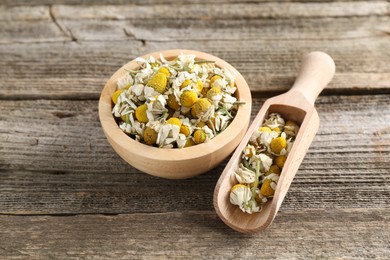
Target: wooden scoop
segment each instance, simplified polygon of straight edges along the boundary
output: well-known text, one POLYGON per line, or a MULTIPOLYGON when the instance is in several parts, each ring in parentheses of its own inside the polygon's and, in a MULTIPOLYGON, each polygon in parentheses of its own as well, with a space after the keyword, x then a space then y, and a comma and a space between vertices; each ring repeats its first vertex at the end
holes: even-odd
POLYGON ((322 52, 312 52, 304 57, 300 71, 296 80, 293 86, 288 92, 272 98, 268 99, 264 104, 252 123, 244 137, 232 156, 219 179, 214 192, 214 206, 217 213, 222 220, 230 227, 240 232, 247 233, 252 233, 260 231, 264 229, 271 224, 279 209, 293 179, 319 127, 319 118, 314 105, 316 99, 319 94, 330 81, 334 75, 335 71, 335 66, 334 62, 330 56, 322 52), (283 168, 272 200, 267 202, 261 212, 250 214, 242 212, 239 207, 230 203, 230 190, 237 182, 233 173, 238 167, 241 160, 242 151, 247 144, 253 132, 260 127, 264 120, 271 113, 280 113, 284 119, 294 121, 301 125, 295 141, 283 168))

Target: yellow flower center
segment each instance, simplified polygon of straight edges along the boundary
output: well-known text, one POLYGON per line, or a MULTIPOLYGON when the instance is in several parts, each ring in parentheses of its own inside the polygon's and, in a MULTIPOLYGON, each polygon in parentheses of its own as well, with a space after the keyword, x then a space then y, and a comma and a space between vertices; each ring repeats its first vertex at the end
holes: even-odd
POLYGON ((163 73, 164 74, 168 77, 172 75, 171 74, 169 70, 165 67, 162 67, 157 71, 163 73))
POLYGON ((146 110, 147 112, 147 105, 145 104, 138 106, 137 109, 135 111, 135 116, 138 121, 142 123, 147 123, 149 121, 147 115, 146 110))
POLYGON ((165 124, 169 124, 176 125, 180 127, 181 127, 182 123, 179 118, 173 117, 169 119, 168 119, 165 124))
POLYGON ((279 136, 281 133, 281 131, 279 127, 275 127, 277 128, 274 128, 271 130, 278 133, 279 136))
POLYGON ((273 196, 275 191, 272 189, 271 184, 272 180, 270 179, 265 179, 261 187, 260 192, 263 196, 268 197, 273 196))
POLYGON ((189 136, 190 134, 190 130, 189 126, 182 124, 180 128, 180 133, 184 134, 185 136, 189 136))
POLYGON ((222 77, 218 75, 213 75, 215 76, 211 77, 210 82, 210 86, 212 86, 214 82, 218 79, 222 79, 222 77))
POLYGON ((221 89, 218 87, 211 87, 211 88, 207 93, 207 99, 208 97, 211 101, 213 97, 217 95, 221 94, 221 89))
POLYGON ((114 92, 112 96, 112 100, 114 104, 117 104, 118 100, 118 99, 120 95, 124 90, 118 90, 114 92))
POLYGON ((211 103, 206 99, 208 98, 201 98, 196 101, 191 110, 192 117, 193 116, 198 118, 200 117, 206 112, 207 112, 210 107, 211 107, 211 103))
POLYGON ((265 174, 266 176, 272 173, 278 174, 282 173, 281 172, 280 168, 276 165, 274 164, 275 165, 271 165, 269 169, 265 174))
POLYGON ((187 139, 187 140, 184 146, 184 147, 188 147, 196 145, 195 144, 195 143, 192 138, 191 138, 187 139))
POLYGON ((239 188, 245 188, 247 187, 243 184, 236 184, 231 188, 231 192, 233 192, 235 190, 239 188))
POLYGON ((197 100, 197 95, 194 91, 188 90, 187 90, 181 95, 180 100, 181 104, 186 107, 192 107, 193 105, 197 100))
POLYGON ((265 126, 261 127, 257 130, 260 132, 266 132, 271 133, 272 131, 269 127, 265 126))
POLYGON ((167 78, 165 74, 160 72, 157 72, 147 83, 147 85, 153 88, 158 92, 162 94, 165 91, 167 83, 167 78))
POLYGON ((270 144, 271 150, 273 153, 280 154, 281 151, 286 148, 287 144, 286 139, 282 137, 277 137, 272 140, 270 144))
POLYGON ((152 145, 156 143, 158 134, 155 130, 149 127, 148 127, 144 130, 143 139, 144 137, 144 142, 149 145, 152 145))
POLYGON ((199 92, 202 92, 203 88, 203 83, 199 78, 197 81, 197 88, 199 92))
POLYGON ((206 134, 204 130, 200 129, 199 129, 194 132, 194 142, 197 144, 204 143, 206 140, 206 134))
POLYGON ((180 89, 182 89, 186 87, 191 84, 191 80, 188 79, 184 81, 180 87, 180 89))
POLYGON ((285 157, 287 156, 278 156, 277 158, 276 156, 275 163, 280 169, 282 169, 284 165, 287 158, 285 157))

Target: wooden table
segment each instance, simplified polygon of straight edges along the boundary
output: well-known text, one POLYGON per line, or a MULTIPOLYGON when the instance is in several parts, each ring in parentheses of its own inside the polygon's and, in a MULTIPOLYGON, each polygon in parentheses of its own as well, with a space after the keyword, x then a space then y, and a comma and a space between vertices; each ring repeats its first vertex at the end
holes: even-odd
POLYGON ((384 259, 390 256, 390 39, 390 3, 385 1, 346 2, 342 1, 292 1, 284 2, 219 0, 212 4, 205 0, 183 1, 159 0, 135 1, 131 5, 122 0, 97 1, 93 0, 80 1, 42 0, 3 0, 0 9, 0 253, 1 259, 58 259, 203 258, 314 259, 384 259), (221 57, 237 68, 249 83, 254 98, 253 117, 266 98, 287 91, 292 84, 303 54, 315 50, 325 51, 334 58, 337 68, 336 77, 315 103, 322 122, 320 130, 303 162, 277 217, 269 229, 257 235, 240 234, 225 226, 215 213, 212 203, 213 190, 226 161, 214 170, 192 179, 175 181, 153 177, 142 173, 127 164, 112 150, 102 131, 98 117, 98 99, 105 82, 115 70, 128 61, 142 54, 172 48, 196 49, 221 57))

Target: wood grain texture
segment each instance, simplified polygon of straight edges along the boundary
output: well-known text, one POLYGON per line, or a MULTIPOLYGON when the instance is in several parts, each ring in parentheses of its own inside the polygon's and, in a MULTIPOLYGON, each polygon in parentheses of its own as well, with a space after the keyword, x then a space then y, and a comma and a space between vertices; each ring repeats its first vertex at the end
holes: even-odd
MULTIPOLYGON (((11 101, 2 100, 0 104, 1 109, 0 120, 0 212, 8 214, 53 214, 155 212, 212 209, 212 193, 218 178, 227 162, 222 164, 212 171, 196 178, 183 181, 168 181, 146 175, 134 169, 117 156, 108 143, 101 129, 97 114, 97 101, 71 101, 53 100, 11 101)), ((390 134, 389 95, 371 96, 320 96, 316 105, 321 121, 320 129, 295 178, 282 208, 292 209, 296 208, 371 207, 388 207, 390 168, 390 134)), ((254 98, 252 120, 265 99, 254 98)))
POLYGON ((389 254, 390 140, 390 80, 389 1, 319 1, 217 0, 211 4, 205 0, 138 0, 134 1, 112 0, 99 1, 51 0, 2 0, 0 6, 0 254, 4 259, 66 259, 195 258, 328 259, 387 259, 389 254), (210 172, 189 180, 169 181, 143 174, 127 164, 114 153, 104 136, 97 115, 97 100, 104 85, 113 72, 130 60, 145 53, 172 48, 195 49, 213 54, 229 62, 239 70, 248 82, 255 97, 252 118, 267 97, 286 91, 292 85, 303 53, 321 49, 330 54, 336 62, 337 72, 332 83, 316 103, 321 122, 320 129, 295 178, 279 213, 270 229, 256 236, 245 236, 232 231, 220 221, 213 209, 212 194, 217 180, 227 161, 210 172))
POLYGON ((326 93, 359 93, 371 91, 388 93, 390 88, 390 73, 387 66, 390 55, 389 41, 385 39, 362 39, 355 44, 355 48, 351 49, 349 40, 341 40, 330 46, 327 42, 317 41, 308 42, 300 41, 293 45, 287 42, 246 41, 247 50, 240 48, 241 43, 237 41, 226 43, 222 41, 215 41, 210 45, 199 46, 199 42, 189 42, 181 43, 177 42, 149 43, 144 46, 139 41, 119 42, 115 41, 105 42, 68 43, 34 44, 27 45, 23 44, 0 45, 0 52, 3 58, 0 62, 0 85, 0 98, 19 99, 23 98, 68 99, 97 99, 106 81, 118 68, 132 59, 149 52, 173 48, 200 49, 205 52, 210 53, 223 59, 230 63, 244 76, 253 92, 280 92, 288 90, 293 83, 302 55, 312 50, 323 50, 330 54, 334 59, 337 65, 337 72, 334 79, 327 89, 326 93), (226 46, 222 50, 217 46, 226 46))
POLYGON ((388 242, 390 238, 390 209, 330 209, 328 210, 293 210, 280 212, 273 225, 263 233, 255 235, 244 235, 228 229, 212 211, 145 214, 134 214, 113 216, 87 215, 60 217, 44 216, 0 216, 0 237, 2 242, 0 252, 3 257, 15 259, 23 258, 34 259, 52 258, 57 259, 95 259, 106 258, 135 259, 208 258, 224 259, 249 258, 276 259, 386 259, 390 253, 388 242))
POLYGON ((213 54, 227 61, 237 68, 249 82, 252 91, 278 93, 285 91, 291 86, 302 55, 313 50, 321 50, 331 54, 337 65, 336 77, 326 91, 331 94, 344 92, 361 93, 373 90, 377 93, 390 93, 390 73, 387 65, 390 58, 389 23, 389 2, 306 3, 216 4, 205 7, 201 4, 186 6, 177 5, 73 6, 62 5, 26 7, 25 6, 0 7, 0 54, 2 58, 0 62, 0 98, 20 99, 25 98, 97 99, 102 87, 111 74, 128 61, 149 52, 175 48, 195 49, 213 54), (212 12, 216 8, 223 11, 223 15, 212 12), (246 47, 241 49, 244 40, 246 47), (156 20, 160 21, 156 28, 156 20), (184 12, 190 7, 190 12, 184 12))

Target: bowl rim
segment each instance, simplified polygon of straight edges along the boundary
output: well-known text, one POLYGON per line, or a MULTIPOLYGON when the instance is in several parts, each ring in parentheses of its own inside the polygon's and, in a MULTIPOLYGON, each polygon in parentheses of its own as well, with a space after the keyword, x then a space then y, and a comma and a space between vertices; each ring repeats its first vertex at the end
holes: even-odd
POLYGON ((112 105, 111 97, 116 89, 116 85, 117 79, 123 76, 127 73, 125 69, 136 69, 138 65, 135 58, 124 65, 115 72, 106 83, 101 93, 99 101, 99 117, 104 132, 107 138, 121 148, 127 151, 135 151, 151 160, 166 161, 177 161, 206 156, 214 151, 222 149, 225 144, 233 141, 236 136, 240 134, 245 124, 240 122, 240 117, 244 120, 250 116, 252 102, 250 89, 247 83, 241 74, 231 65, 225 61, 213 55, 203 52, 185 49, 172 49, 170 50, 165 50, 149 53, 141 56, 141 58, 148 58, 152 56, 160 60, 160 53, 165 59, 169 60, 181 54, 192 54, 196 55, 196 59, 207 60, 214 60, 217 67, 228 69, 232 74, 236 76, 235 82, 237 97, 239 101, 243 101, 246 103, 239 106, 236 114, 232 121, 227 128, 208 142, 184 148, 160 148, 147 145, 134 140, 120 129, 112 114, 112 105))

